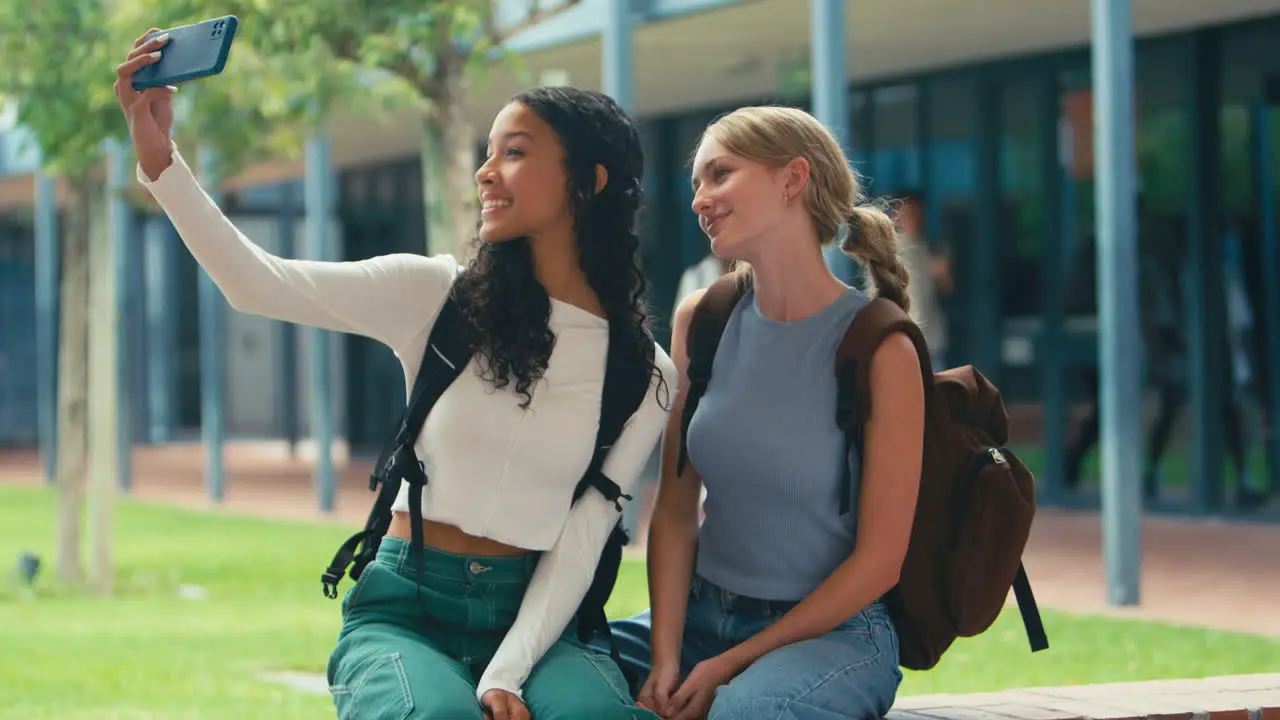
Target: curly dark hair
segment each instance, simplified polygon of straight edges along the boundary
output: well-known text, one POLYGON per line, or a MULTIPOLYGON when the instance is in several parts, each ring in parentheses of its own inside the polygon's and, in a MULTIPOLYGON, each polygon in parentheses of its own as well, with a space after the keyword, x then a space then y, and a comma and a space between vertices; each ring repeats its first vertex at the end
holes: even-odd
MULTIPOLYGON (((656 366, 646 298, 648 284, 639 262, 639 239, 634 227, 640 204, 644 158, 638 131, 629 116, 606 94, 565 87, 540 87, 517 93, 510 100, 525 105, 551 127, 563 148, 569 200, 581 268, 614 328, 610 335, 624 337, 635 346, 635 356, 662 385, 661 371, 656 366), (597 163, 606 168, 608 180, 601 192, 595 193, 597 163)), ((524 396, 522 408, 530 405, 534 388, 545 372, 556 338, 549 327, 550 297, 535 276, 532 253, 527 237, 489 244, 475 238, 476 255, 454 285, 481 368, 481 376, 501 389, 514 381, 516 391, 524 396)))

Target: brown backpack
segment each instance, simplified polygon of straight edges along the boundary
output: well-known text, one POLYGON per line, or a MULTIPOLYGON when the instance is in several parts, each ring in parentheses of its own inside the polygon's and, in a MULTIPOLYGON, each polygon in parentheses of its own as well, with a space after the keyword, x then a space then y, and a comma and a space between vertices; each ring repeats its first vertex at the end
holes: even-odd
MULTIPOLYGON (((863 421, 870 416, 869 367, 874 352, 891 333, 902 331, 915 343, 925 381, 926 410, 923 464, 918 500, 910 540, 898 584, 883 597, 900 636, 901 666, 915 670, 932 669, 957 637, 970 637, 984 632, 996 620, 1013 588, 1033 653, 1049 645, 1021 559, 1035 513, 1034 475, 1007 447, 1007 414, 999 391, 971 364, 932 374, 927 346, 917 325, 893 301, 875 298, 857 312, 838 347, 835 364, 838 392, 836 422, 845 435, 850 454, 841 494, 841 515, 850 512, 853 467, 861 465, 863 421)), ((718 278, 699 301, 687 334, 689 387, 682 418, 679 470, 684 471, 689 423, 710 380, 715 351, 731 312, 751 285, 751 275, 737 272, 718 278)))

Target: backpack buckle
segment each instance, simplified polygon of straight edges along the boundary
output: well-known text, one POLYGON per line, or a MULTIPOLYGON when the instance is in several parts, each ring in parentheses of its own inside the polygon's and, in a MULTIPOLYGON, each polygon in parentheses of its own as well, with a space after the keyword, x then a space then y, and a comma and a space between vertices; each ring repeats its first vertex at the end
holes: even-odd
POLYGON ((322 584, 324 595, 329 599, 335 599, 337 596, 337 586, 341 581, 343 573, 340 571, 335 572, 335 568, 329 567, 322 575, 322 584))

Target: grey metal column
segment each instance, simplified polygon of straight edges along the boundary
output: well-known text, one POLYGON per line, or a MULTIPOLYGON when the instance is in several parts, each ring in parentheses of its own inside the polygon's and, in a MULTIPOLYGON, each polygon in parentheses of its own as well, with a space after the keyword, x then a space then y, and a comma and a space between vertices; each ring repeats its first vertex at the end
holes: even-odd
MULTIPOLYGON (((333 410, 333 379, 329 331, 306 327, 307 340, 310 425, 316 454, 314 480, 319 508, 325 513, 333 511, 336 492, 336 482, 332 454, 334 433, 333 410)), ((327 261, 334 258, 330 228, 334 198, 333 172, 327 131, 318 128, 307 140, 306 149, 304 186, 306 222, 305 250, 307 259, 327 261)))
MULTIPOLYGON (((844 0, 810 0, 811 28, 811 52, 810 56, 812 105, 814 116, 830 130, 846 153, 850 153, 849 143, 852 121, 845 58, 847 40, 845 31, 846 11, 844 0)), ((824 248, 824 256, 833 273, 848 284, 857 280, 857 265, 837 247, 824 248)))
POLYGON ((133 287, 132 248, 134 241, 133 213, 127 195, 132 154, 130 146, 122 140, 112 140, 107 142, 107 199, 106 208, 113 277, 116 326, 115 330, 117 422, 117 482, 121 490, 128 491, 131 487, 134 406, 130 341, 134 338, 129 331, 132 321, 130 299, 133 287))
MULTIPOLYGON (((607 0, 605 21, 602 37, 602 72, 604 92, 614 99, 625 111, 634 115, 635 109, 634 86, 634 48, 632 6, 631 0, 607 0)), ((639 531, 639 503, 633 500, 624 506, 623 525, 633 539, 639 531)), ((637 499, 643 497, 643 492, 632 492, 637 499)), ((645 483, 649 478, 642 476, 638 483, 645 483)), ((642 490, 638 484, 636 491, 642 490)))
POLYGON ((1140 332, 1138 318, 1136 216, 1136 169, 1133 89, 1133 46, 1130 0, 1092 0, 1092 65, 1095 141, 1099 336, 1103 535, 1109 603, 1120 605, 1138 604, 1140 572, 1141 462, 1140 394, 1142 385, 1140 332))
MULTIPOLYGON (((207 497, 216 502, 221 502, 225 495, 226 483, 224 460, 225 418, 225 369, 224 354, 226 301, 204 268, 198 268, 199 342, 201 394, 201 435, 205 453, 205 478, 207 497)), ((201 183, 215 203, 221 203, 216 153, 205 146, 200 148, 198 155, 198 167, 201 183)))
POLYGON ((176 421, 176 337, 178 307, 175 296, 176 252, 183 242, 166 216, 153 217, 146 225, 142 237, 144 253, 143 264, 146 288, 144 313, 146 325, 146 378, 149 428, 146 437, 148 443, 162 444, 171 442, 176 421))
POLYGON ((604 92, 610 96, 628 113, 635 113, 634 86, 634 44, 631 0, 607 0, 606 20, 602 37, 602 71, 604 92))
POLYGON ((42 459, 46 483, 54 484, 56 477, 57 438, 59 312, 59 295, 61 262, 55 178, 41 170, 36 173, 34 230, 35 234, 35 258, 36 328, 38 444, 42 459))

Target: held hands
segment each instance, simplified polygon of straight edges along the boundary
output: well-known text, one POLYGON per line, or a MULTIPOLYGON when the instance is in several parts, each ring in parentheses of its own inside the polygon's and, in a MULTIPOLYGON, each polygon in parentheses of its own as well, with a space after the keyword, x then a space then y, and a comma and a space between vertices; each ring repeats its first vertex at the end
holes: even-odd
POLYGON ((672 711, 670 700, 680 686, 680 676, 678 664, 655 666, 646 680, 637 696, 637 705, 665 717, 669 716, 672 711))
POLYGON ((487 720, 531 720, 531 716, 525 704, 515 695, 505 690, 497 689, 492 689, 484 693, 481 701, 487 720))
POLYGON ((675 687, 679 669, 655 668, 641 691, 638 704, 659 714, 666 720, 701 720, 708 716, 717 688, 728 683, 737 673, 737 666, 725 653, 698 663, 673 695, 670 690, 675 687))
POLYGON ((151 88, 139 93, 132 88, 132 80, 135 73, 144 66, 156 62, 168 36, 162 35, 144 42, 147 35, 158 31, 153 27, 137 40, 125 61, 116 68, 115 94, 127 119, 135 154, 144 172, 151 180, 155 180, 171 162, 170 132, 174 118, 172 100, 175 87, 151 88))

